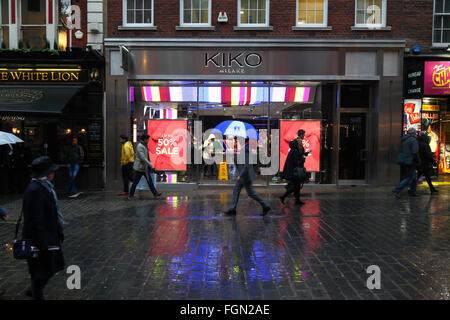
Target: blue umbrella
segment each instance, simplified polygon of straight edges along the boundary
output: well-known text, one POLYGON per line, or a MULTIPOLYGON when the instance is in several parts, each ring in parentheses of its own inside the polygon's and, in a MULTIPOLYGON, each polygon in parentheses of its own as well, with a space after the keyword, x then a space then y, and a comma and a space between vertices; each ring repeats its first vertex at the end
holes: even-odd
POLYGON ((257 130, 251 125, 245 122, 228 120, 221 123, 214 128, 221 132, 225 136, 238 136, 246 138, 260 140, 257 130))

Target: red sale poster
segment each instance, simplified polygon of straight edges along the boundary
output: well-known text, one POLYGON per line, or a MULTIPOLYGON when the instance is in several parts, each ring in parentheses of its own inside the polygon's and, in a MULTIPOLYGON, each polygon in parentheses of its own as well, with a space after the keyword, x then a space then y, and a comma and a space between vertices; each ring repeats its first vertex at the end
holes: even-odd
POLYGON ((307 171, 320 171, 320 139, 321 121, 300 121, 280 120, 280 171, 283 171, 284 166, 289 150, 289 142, 292 140, 297 138, 298 134, 297 135, 298 130, 303 129, 305 132, 305 138, 303 141, 303 145, 305 149, 311 149, 311 153, 306 158, 305 167, 307 171))
POLYGON ((155 167, 156 170, 177 171, 186 171, 187 155, 187 120, 148 120, 148 134, 150 137, 148 147, 151 161, 155 167))

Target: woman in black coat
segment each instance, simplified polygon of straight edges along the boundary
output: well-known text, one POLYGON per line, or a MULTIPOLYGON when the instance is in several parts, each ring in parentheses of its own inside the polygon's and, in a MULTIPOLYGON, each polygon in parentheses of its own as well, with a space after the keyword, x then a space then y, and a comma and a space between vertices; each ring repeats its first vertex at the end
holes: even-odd
POLYGON ((293 192, 296 200, 296 204, 305 204, 300 199, 300 193, 301 185, 302 181, 294 176, 294 172, 295 168, 304 166, 305 159, 303 154, 299 150, 298 140, 293 140, 289 142, 290 149, 285 164, 282 176, 282 178, 288 180, 287 191, 283 195, 279 197, 280 201, 284 204, 284 199, 293 192))
POLYGON ((426 132, 422 132, 418 138, 419 146, 419 154, 421 161, 420 165, 418 168, 418 179, 423 175, 424 175, 429 186, 431 194, 439 193, 438 192, 433 185, 431 181, 431 177, 430 177, 432 170, 433 166, 436 166, 437 164, 429 145, 431 138, 426 132))
POLYGON ((23 239, 31 239, 33 245, 38 249, 36 258, 27 259, 29 271, 31 278, 31 289, 27 291, 27 295, 31 294, 34 300, 44 300, 43 291, 45 286, 51 277, 64 268, 65 264, 61 245, 64 240, 62 216, 59 209, 59 204, 52 183, 55 174, 54 171, 58 169, 57 165, 53 164, 49 157, 44 156, 34 160, 32 164, 32 179, 25 192, 23 202, 24 225, 23 230, 23 239))

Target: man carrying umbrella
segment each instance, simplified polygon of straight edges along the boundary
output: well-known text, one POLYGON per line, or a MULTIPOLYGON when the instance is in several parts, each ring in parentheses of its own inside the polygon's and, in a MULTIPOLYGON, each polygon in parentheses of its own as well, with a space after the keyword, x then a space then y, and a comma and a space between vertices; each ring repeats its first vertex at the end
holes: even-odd
POLYGON ((254 171, 253 166, 250 162, 250 153, 249 140, 248 136, 245 140, 245 145, 241 152, 244 152, 244 164, 238 164, 239 177, 237 177, 233 192, 233 203, 231 207, 225 214, 235 216, 240 193, 243 187, 246 189, 248 196, 258 202, 263 208, 261 216, 265 216, 271 209, 269 205, 257 194, 253 187, 253 181, 256 177, 256 173, 254 171))

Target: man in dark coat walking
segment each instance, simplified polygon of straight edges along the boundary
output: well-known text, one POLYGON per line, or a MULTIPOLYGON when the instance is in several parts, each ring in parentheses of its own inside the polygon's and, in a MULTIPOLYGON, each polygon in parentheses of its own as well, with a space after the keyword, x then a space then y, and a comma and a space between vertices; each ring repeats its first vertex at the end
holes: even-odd
POLYGON ((249 138, 246 138, 245 143, 245 147, 240 151, 244 153, 244 163, 237 165, 239 173, 236 182, 233 192, 233 203, 230 209, 224 213, 228 215, 236 215, 236 210, 240 194, 243 187, 246 189, 248 196, 258 202, 262 206, 263 210, 261 214, 263 217, 271 210, 270 206, 257 194, 253 187, 253 182, 256 178, 256 174, 254 170, 253 166, 250 162, 250 157, 249 138))
POLYGON ((403 166, 406 174, 405 178, 394 188, 393 193, 398 200, 400 197, 400 192, 407 186, 409 186, 408 194, 413 197, 418 195, 416 194, 417 186, 417 171, 416 169, 420 164, 419 147, 416 134, 417 132, 415 128, 412 127, 407 130, 407 135, 402 138, 402 151, 405 155, 413 157, 413 162, 411 165, 407 165, 403 166))
POLYGON ((61 245, 64 240, 63 229, 63 225, 64 221, 61 214, 57 197, 52 183, 58 166, 53 163, 49 157, 44 156, 36 159, 32 162, 32 179, 25 192, 23 202, 23 212, 24 218, 23 235, 23 239, 30 239, 37 250, 37 258, 32 258, 27 260, 31 279, 31 289, 27 291, 27 295, 31 294, 34 300, 44 300, 43 290, 45 286, 51 277, 64 268, 65 264, 61 245))
POLYGON ((297 139, 290 141, 289 146, 290 146, 290 150, 286 159, 285 165, 283 171, 282 178, 289 181, 287 187, 287 191, 283 195, 279 197, 280 201, 284 204, 285 198, 293 192, 296 200, 296 204, 305 204, 300 199, 300 193, 301 185, 302 181, 294 174, 296 168, 300 168, 304 167, 305 158, 299 150, 299 144, 297 139))
POLYGON ((430 177, 433 166, 437 166, 436 160, 431 151, 430 145, 429 145, 431 138, 426 132, 422 132, 418 138, 419 148, 419 152, 421 163, 418 169, 418 179, 423 175, 424 175, 429 186, 431 194, 439 193, 438 192, 433 185, 431 181, 431 177, 430 177))

